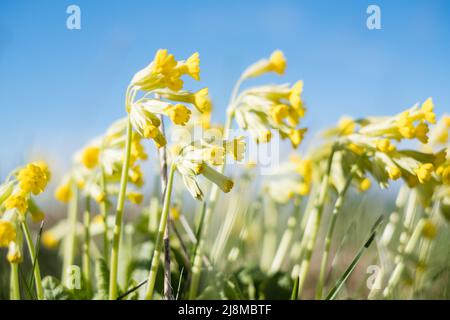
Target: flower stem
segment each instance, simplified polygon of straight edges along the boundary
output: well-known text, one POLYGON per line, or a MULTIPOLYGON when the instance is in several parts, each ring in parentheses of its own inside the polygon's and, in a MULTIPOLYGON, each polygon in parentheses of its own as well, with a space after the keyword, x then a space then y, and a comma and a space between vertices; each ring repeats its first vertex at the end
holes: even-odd
POLYGON ((149 274, 148 279, 147 289, 145 297, 148 300, 152 300, 154 291, 156 277, 159 265, 163 239, 166 228, 169 212, 173 182, 174 175, 176 167, 173 163, 170 170, 167 186, 164 195, 164 202, 161 216, 153 255, 149 274))
POLYGON ((32 240, 30 232, 27 224, 26 221, 22 221, 21 224, 27 244, 31 260, 34 264, 35 262, 34 271, 34 275, 36 291, 38 300, 43 300, 44 298, 43 290, 40 272, 39 263, 36 258, 36 256, 34 244, 32 240))
MULTIPOLYGON (((100 203, 100 213, 103 219, 104 232, 103 235, 103 251, 104 261, 108 261, 109 252, 108 223, 108 222, 107 200, 106 199, 100 203)), ((104 168, 105 167, 101 166, 101 188, 105 195, 107 195, 106 184, 106 178, 104 168)))
POLYGON ((316 203, 314 207, 308 222, 302 243, 302 252, 304 256, 302 259, 300 266, 299 277, 298 294, 297 298, 300 299, 305 282, 309 269, 312 255, 319 229, 323 210, 328 192, 330 174, 333 156, 334 156, 335 148, 334 146, 329 157, 326 171, 324 176, 322 182, 316 203))
POLYGON ((353 178, 356 171, 358 167, 355 164, 352 168, 345 182, 345 183, 336 200, 327 232, 325 240, 325 245, 324 252, 322 257, 319 276, 317 285, 316 294, 316 299, 322 299, 323 290, 325 274, 331 247, 331 242, 337 218, 342 206, 344 198, 353 178))
POLYGON ((19 279, 18 264, 16 263, 10 263, 11 270, 10 275, 10 299, 13 300, 20 300, 20 294, 19 279))
POLYGON ((85 200, 85 208, 83 220, 84 228, 84 235, 83 254, 83 258, 82 265, 84 281, 86 287, 88 292, 91 293, 91 280, 90 273, 91 275, 90 260, 90 215, 91 209, 90 198, 88 195, 85 200))
POLYGON ((130 117, 128 117, 125 149, 121 177, 120 189, 119 190, 113 234, 113 241, 110 259, 110 272, 109 295, 109 300, 115 300, 117 297, 117 279, 118 267, 119 249, 121 233, 123 221, 123 212, 129 175, 128 170, 129 172, 132 137, 132 127, 130 117))
POLYGON ((64 255, 62 275, 63 283, 66 284, 67 278, 67 274, 70 268, 73 264, 75 253, 76 238, 77 218, 78 192, 78 188, 75 181, 71 181, 72 196, 68 208, 68 213, 69 231, 68 238, 66 238, 64 245, 64 255))
MULTIPOLYGON (((194 255, 191 281, 189 291, 188 299, 195 299, 200 281, 202 265, 202 259, 204 247, 205 243, 204 244, 205 239, 204 238, 208 231, 209 221, 217 201, 219 193, 219 188, 214 183, 211 188, 209 199, 209 206, 206 208, 204 217, 201 221, 201 225, 199 227, 200 232, 197 241, 198 241, 196 250, 194 255)), ((234 112, 228 110, 224 130, 224 137, 225 141, 228 138, 232 123, 234 112)), ((225 169, 225 163, 218 168, 219 173, 223 173, 225 169)), ((237 92, 237 89, 233 90, 237 92)))

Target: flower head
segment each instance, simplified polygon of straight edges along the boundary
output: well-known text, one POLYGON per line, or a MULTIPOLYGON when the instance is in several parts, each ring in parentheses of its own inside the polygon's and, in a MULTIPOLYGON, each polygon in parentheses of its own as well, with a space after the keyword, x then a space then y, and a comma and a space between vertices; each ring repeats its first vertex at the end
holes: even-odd
POLYGON ((20 188, 25 192, 31 192, 36 195, 44 191, 44 190, 47 185, 50 178, 50 174, 47 167, 42 164, 30 163, 19 171, 17 178, 19 181, 20 188))

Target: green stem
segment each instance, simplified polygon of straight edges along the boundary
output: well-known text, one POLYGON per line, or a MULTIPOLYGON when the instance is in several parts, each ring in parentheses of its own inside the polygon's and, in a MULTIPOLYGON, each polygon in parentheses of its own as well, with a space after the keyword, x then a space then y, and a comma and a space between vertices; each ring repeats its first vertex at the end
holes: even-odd
POLYGON ((118 269, 119 249, 121 233, 123 221, 123 212, 126 195, 126 191, 128 182, 130 162, 132 135, 132 127, 130 117, 128 116, 125 150, 124 155, 124 162, 122 167, 121 180, 116 210, 115 223, 113 231, 113 241, 110 259, 110 272, 109 295, 109 300, 115 300, 117 297, 117 279, 118 269))
MULTIPOLYGON (((204 217, 201 221, 201 225, 199 227, 200 232, 197 239, 197 247, 194 256, 193 262, 191 282, 189 290, 189 299, 195 299, 200 281, 202 265, 202 259, 205 242, 204 238, 208 231, 209 221, 217 201, 219 193, 219 188, 214 183, 211 188, 209 199, 209 206, 206 208, 204 217)), ((225 141, 228 138, 232 123, 234 112, 228 109, 224 130, 224 137, 225 141)), ((218 168, 219 173, 223 173, 225 169, 225 163, 218 168)), ((233 90, 237 92, 237 89, 233 90)))
POLYGON ((324 253, 322 257, 319 276, 316 292, 316 299, 322 299, 323 290, 325 274, 331 247, 331 242, 337 218, 343 204, 344 198, 353 178, 356 171, 358 167, 355 165, 352 169, 347 178, 343 188, 340 192, 336 200, 327 232, 325 240, 325 244, 324 253))
POLYGON ((10 263, 11 270, 10 275, 10 299, 13 300, 20 300, 20 294, 19 279, 18 264, 16 263, 10 263))
MULTIPOLYGON (((109 240, 108 235, 109 231, 108 224, 107 200, 106 199, 100 203, 100 213, 103 219, 104 232, 103 235, 103 252, 104 260, 108 262, 109 250, 109 240)), ((106 184, 106 178, 104 168, 105 167, 101 166, 101 188, 105 195, 107 195, 106 184)))
POLYGON ((31 261, 35 262, 34 271, 34 275, 36 291, 38 300, 43 300, 44 296, 41 278, 40 272, 39 263, 36 258, 36 256, 34 244, 32 240, 30 232, 27 224, 26 221, 22 221, 21 224, 27 244, 31 260, 31 261))
POLYGON ((304 236, 304 240, 302 244, 302 252, 304 255, 300 265, 298 293, 298 299, 300 299, 305 282, 309 269, 312 255, 314 247, 316 242, 318 231, 320 226, 321 218, 326 199, 328 192, 330 173, 332 164, 332 160, 335 152, 335 147, 332 147, 331 153, 329 157, 326 171, 322 181, 321 187, 318 196, 317 201, 309 219, 307 227, 304 236))
POLYGON ((83 272, 84 282, 88 292, 91 292, 91 279, 90 274, 91 276, 90 257, 90 215, 91 209, 90 198, 88 195, 85 200, 85 209, 83 221, 84 227, 84 234, 83 255, 82 268, 83 272))
POLYGON ((155 285, 156 277, 159 265, 163 238, 167 223, 169 213, 171 198, 174 174, 176 169, 176 165, 172 164, 169 175, 169 177, 164 197, 164 202, 157 235, 149 274, 148 278, 148 282, 146 294, 145 298, 150 301, 153 297, 154 289, 155 285))
POLYGON ((65 241, 64 255, 62 275, 63 283, 66 284, 69 268, 73 265, 75 253, 76 238, 77 218, 78 192, 78 189, 75 181, 72 181, 71 184, 72 192, 72 196, 68 208, 68 220, 70 228, 68 236, 65 241))

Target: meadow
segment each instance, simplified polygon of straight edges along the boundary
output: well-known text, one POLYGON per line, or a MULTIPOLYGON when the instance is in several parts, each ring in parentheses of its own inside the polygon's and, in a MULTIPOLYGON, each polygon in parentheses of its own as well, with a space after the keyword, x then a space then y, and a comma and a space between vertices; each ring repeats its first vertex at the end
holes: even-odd
POLYGON ((71 168, 63 177, 52 176, 52 166, 36 158, 20 164, 0 183, 0 299, 70 300, 75 299, 249 299, 253 300, 274 299, 450 299, 450 155, 446 152, 449 145, 450 116, 436 117, 433 98, 417 97, 421 101, 412 106, 400 106, 390 114, 355 119, 348 117, 337 118, 334 126, 315 134, 303 125, 309 107, 303 98, 304 79, 291 84, 281 82, 289 62, 280 49, 250 65, 238 78, 230 96, 223 124, 212 122, 213 103, 207 87, 194 92, 185 87, 185 78, 200 81, 200 56, 197 52, 181 61, 164 49, 159 49, 148 65, 135 73, 124 92, 123 117, 110 124, 101 136, 95 137, 73 156, 71 168), (49 192, 48 185, 53 178, 59 181, 52 200, 64 204, 65 212, 56 212, 52 204, 40 202, 40 195, 49 192), (254 85, 254 78, 261 82, 267 74, 278 74, 280 82, 254 85), (268 169, 261 162, 261 153, 276 160, 268 169), (305 135, 314 135, 314 144, 302 145, 305 135), (159 168, 148 175, 148 167, 159 168))

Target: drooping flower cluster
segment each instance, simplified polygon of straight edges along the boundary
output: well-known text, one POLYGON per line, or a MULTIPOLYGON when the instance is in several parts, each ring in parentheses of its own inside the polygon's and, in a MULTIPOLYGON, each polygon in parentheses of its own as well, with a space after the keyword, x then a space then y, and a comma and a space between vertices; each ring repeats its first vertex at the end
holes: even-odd
POLYGON ((233 181, 214 168, 214 166, 220 166, 224 164, 225 158, 228 154, 235 160, 240 161, 243 159, 245 151, 245 143, 241 137, 219 143, 215 143, 215 141, 199 140, 192 143, 182 148, 174 161, 177 170, 180 174, 185 185, 188 190, 193 197, 200 200, 203 198, 203 193, 196 178, 200 175, 202 175, 207 179, 218 186, 225 193, 229 192, 233 186, 233 181))
POLYGON ((429 124, 435 123, 434 107, 431 98, 424 102, 421 106, 417 105, 403 112, 392 117, 369 117, 364 119, 354 120, 349 117, 343 117, 336 127, 325 131, 322 135, 329 139, 325 144, 314 150, 311 156, 315 163, 324 163, 334 149, 334 155, 331 173, 332 181, 338 190, 344 185, 345 180, 354 165, 358 164, 358 169, 353 173, 354 177, 353 182, 362 191, 369 189, 371 185, 370 174, 382 188, 386 188, 391 180, 396 180, 402 178, 411 187, 425 184, 436 177, 436 170, 445 160, 446 151, 442 149, 434 153, 410 150, 399 150, 398 143, 405 139, 416 139, 423 143, 428 141, 429 124))
MULTIPOLYGON (((62 182, 55 192, 55 197, 62 202, 66 203, 72 198, 72 188, 71 184, 75 184, 86 195, 100 203, 108 200, 106 195, 114 195, 118 193, 118 185, 120 178, 123 162, 123 149, 125 144, 126 124, 126 118, 117 121, 110 126, 104 135, 91 141, 81 150, 75 154, 74 164, 70 172, 62 180, 62 182)), ((144 183, 142 171, 138 161, 147 159, 147 155, 143 146, 141 137, 138 133, 133 133, 131 147, 129 178, 130 183, 138 188, 142 187, 144 183)), ((143 198, 142 194, 130 188, 126 197, 133 203, 140 203, 143 198)))
MULTIPOLYGON (((301 96, 303 89, 303 81, 298 81, 291 88, 288 84, 278 85, 266 85, 250 88, 243 91, 238 95, 232 106, 232 111, 240 128, 247 130, 256 138, 257 142, 269 142, 272 136, 272 130, 277 130, 280 134, 281 138, 290 140, 294 148, 298 147, 302 140, 306 132, 306 128, 298 128, 300 120, 305 114, 305 108, 301 96)), ((286 62, 281 51, 275 51, 269 59, 264 59, 255 63, 246 70, 241 77, 241 81, 250 78, 259 76, 268 72, 275 72, 279 74, 283 74, 286 66, 286 62)))
POLYGON ((9 247, 7 258, 10 263, 20 263, 22 260, 22 254, 21 250, 22 244, 22 235, 19 223, 26 219, 26 214, 30 213, 32 220, 36 222, 40 221, 44 219, 44 214, 35 203, 32 198, 32 195, 39 195, 44 191, 51 177, 47 164, 43 162, 33 162, 12 172, 4 183, 0 187, 0 247, 9 247))
POLYGON ((265 177, 264 189, 266 190, 273 200, 279 203, 286 203, 295 196, 305 196, 309 194, 313 180, 313 164, 310 158, 293 155, 290 160, 280 164, 276 169, 265 177))
POLYGON ((199 54, 195 53, 185 61, 176 61, 173 54, 169 54, 166 49, 161 49, 157 51, 154 59, 148 66, 136 73, 131 82, 126 95, 126 108, 134 129, 143 137, 154 140, 157 147, 163 147, 167 142, 165 137, 159 128, 161 123, 161 117, 166 116, 170 118, 174 124, 184 126, 189 120, 191 116, 191 111, 185 104, 193 105, 201 112, 208 112, 210 109, 210 101, 207 88, 202 89, 194 93, 182 89, 183 85, 182 75, 187 75, 196 80, 200 80, 199 54), (144 96, 138 99, 135 98, 139 92, 143 92, 144 96))

